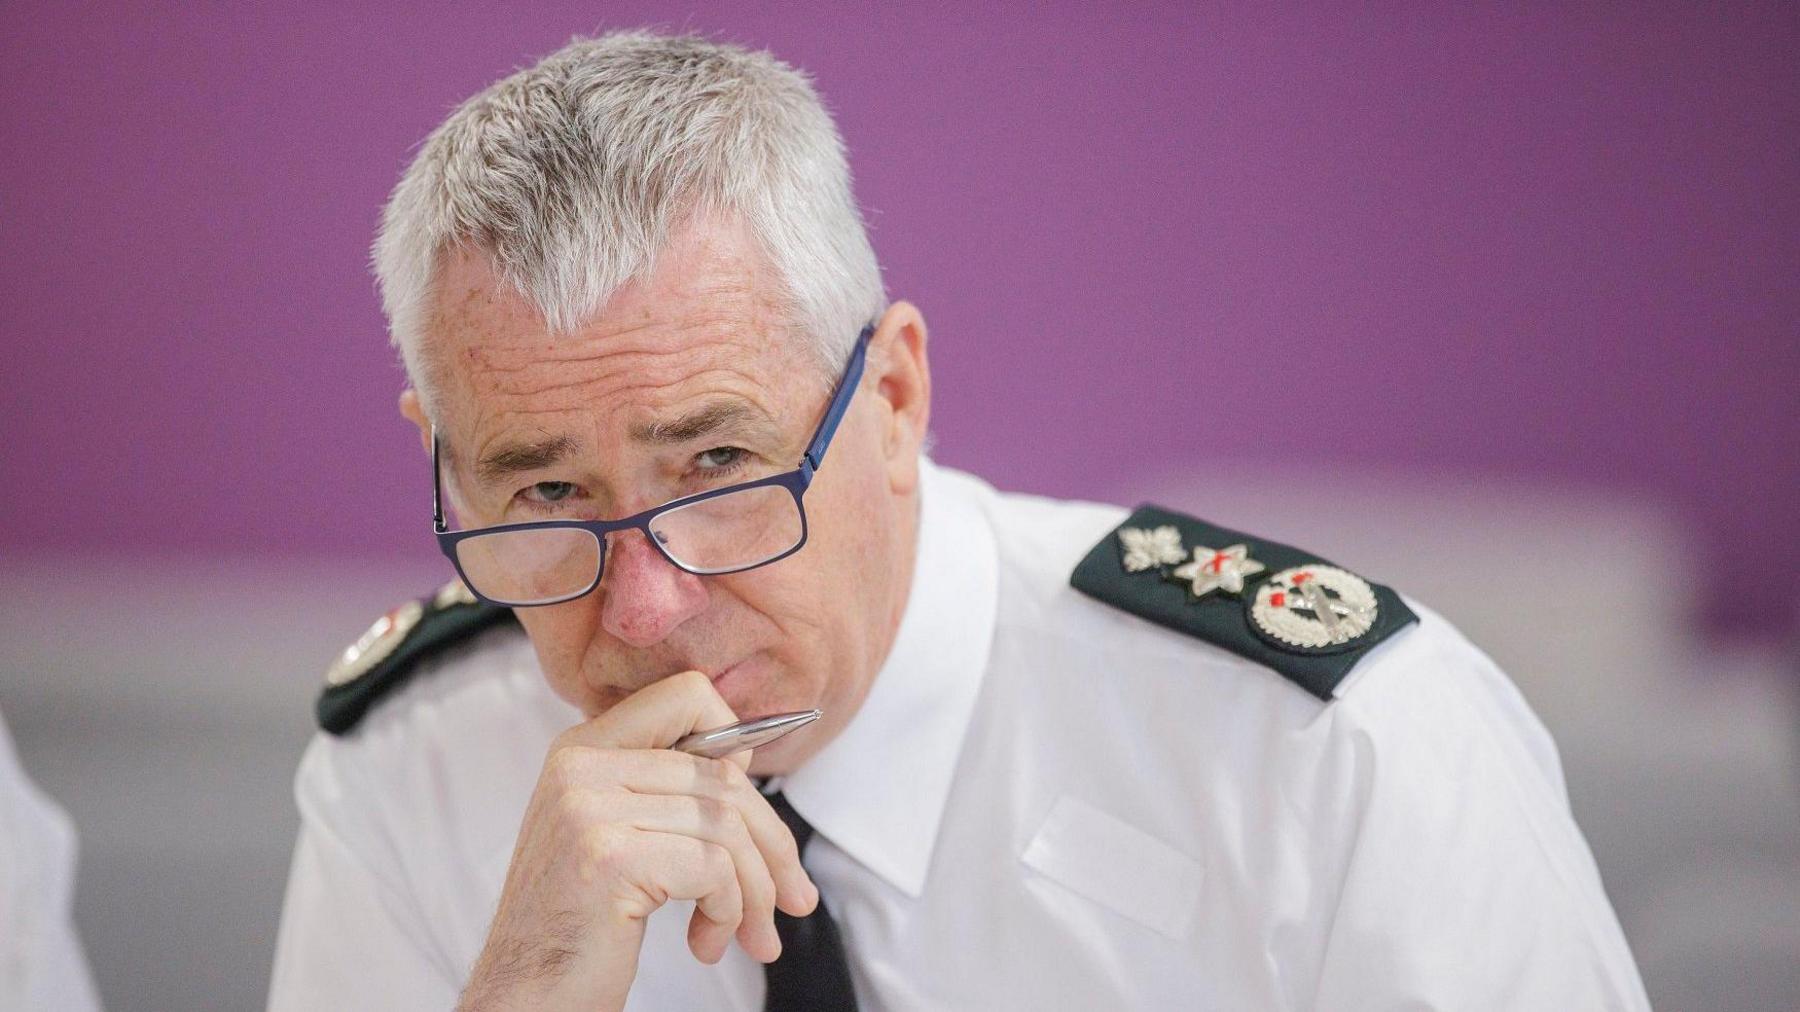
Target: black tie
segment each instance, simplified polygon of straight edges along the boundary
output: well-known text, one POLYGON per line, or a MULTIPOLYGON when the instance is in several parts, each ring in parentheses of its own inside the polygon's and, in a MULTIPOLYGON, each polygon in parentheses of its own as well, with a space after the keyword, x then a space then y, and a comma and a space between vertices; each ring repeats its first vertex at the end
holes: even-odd
MULTIPOLYGON (((777 909, 773 917, 783 948, 779 959, 764 966, 767 989, 764 1012, 855 1012, 857 1007, 845 949, 836 925, 822 897, 812 914, 798 918, 777 909)), ((796 812, 779 790, 765 797, 791 830, 802 856, 813 834, 813 828, 796 812)))

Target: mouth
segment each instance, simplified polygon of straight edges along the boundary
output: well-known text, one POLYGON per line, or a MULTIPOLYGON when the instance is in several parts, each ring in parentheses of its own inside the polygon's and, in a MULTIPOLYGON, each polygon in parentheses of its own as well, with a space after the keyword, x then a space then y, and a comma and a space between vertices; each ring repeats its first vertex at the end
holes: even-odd
POLYGON ((751 654, 728 666, 710 678, 715 689, 735 708, 744 704, 746 695, 756 683, 763 666, 757 663, 758 654, 751 654))
POLYGON ((718 685, 730 675, 744 666, 748 658, 745 658, 731 664, 720 670, 715 674, 711 675, 710 679, 715 686, 718 685))

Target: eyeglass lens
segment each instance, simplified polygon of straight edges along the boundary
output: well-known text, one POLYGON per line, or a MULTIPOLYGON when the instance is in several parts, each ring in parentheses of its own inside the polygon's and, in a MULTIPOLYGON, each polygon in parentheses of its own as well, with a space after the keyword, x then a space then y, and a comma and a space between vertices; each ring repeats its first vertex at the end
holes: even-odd
MULTIPOLYGON (((784 554, 800 543, 805 528, 800 506, 790 490, 777 484, 736 490, 660 513, 648 525, 664 553, 686 570, 701 574, 717 574, 750 568, 784 554)), ((601 570, 603 552, 599 538, 587 530, 561 527, 503 531, 461 539, 456 546, 457 562, 471 589, 496 602, 515 605, 547 603, 580 594, 593 585, 601 570)))

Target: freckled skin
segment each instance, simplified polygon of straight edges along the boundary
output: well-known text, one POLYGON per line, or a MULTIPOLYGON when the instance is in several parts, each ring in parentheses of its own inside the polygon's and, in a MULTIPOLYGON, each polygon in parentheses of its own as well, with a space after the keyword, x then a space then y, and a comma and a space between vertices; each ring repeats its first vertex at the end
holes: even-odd
MULTIPOLYGON (((631 438, 632 427, 670 419, 722 398, 735 398, 767 414, 778 436, 757 445, 751 468, 729 482, 794 468, 823 412, 837 375, 824 376, 782 315, 772 274, 748 234, 735 224, 699 220, 680 228, 650 274, 621 289, 592 320, 571 336, 551 337, 529 304, 497 280, 482 255, 459 251, 446 257, 425 339, 431 348, 446 485, 458 527, 476 527, 548 516, 520 511, 511 494, 537 481, 571 482, 580 488, 568 515, 616 519, 696 490, 695 455, 746 441, 720 434, 676 446, 645 445, 631 438), (484 493, 470 464, 499 444, 557 435, 580 440, 575 458, 484 493)), ((744 698, 725 697, 740 718, 821 706, 826 715, 811 728, 755 752, 751 773, 763 776, 792 770, 838 734, 859 707, 892 643, 910 586, 917 517, 917 454, 930 412, 924 324, 915 308, 901 301, 879 321, 862 382, 805 499, 809 540, 795 556, 748 572, 703 578, 675 569, 635 531, 610 538, 602 584, 583 599, 517 611, 553 691, 592 718, 649 683, 690 668, 714 675, 743 660, 762 674, 744 698)), ((410 390, 401 407, 429 439, 426 415, 410 390)))

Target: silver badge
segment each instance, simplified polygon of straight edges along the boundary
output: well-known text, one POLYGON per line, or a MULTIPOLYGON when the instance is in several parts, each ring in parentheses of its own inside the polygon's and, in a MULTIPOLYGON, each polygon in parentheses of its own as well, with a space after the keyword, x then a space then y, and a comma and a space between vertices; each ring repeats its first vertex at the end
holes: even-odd
POLYGON ((400 606, 378 620, 329 667, 325 678, 326 684, 333 687, 346 684, 364 675, 392 653, 424 616, 424 605, 416 600, 400 606))
POLYGON ((1186 556, 1178 529, 1172 525, 1163 525, 1152 529, 1122 528, 1118 533, 1123 549, 1123 567, 1128 572, 1140 572, 1168 564, 1180 563, 1186 556))
POLYGON ((1245 578, 1262 572, 1266 567, 1262 563, 1249 558, 1247 547, 1241 543, 1217 550, 1202 546, 1194 547, 1190 561, 1174 569, 1169 577, 1188 583, 1191 596, 1196 600, 1215 590, 1232 595, 1241 595, 1245 586, 1245 578))
POLYGON ((479 601, 460 579, 455 579, 444 585, 435 593, 433 600, 433 610, 444 610, 461 605, 474 605, 479 601))
POLYGON ((1355 574, 1332 566, 1313 564, 1282 570, 1259 587, 1249 610, 1251 619, 1259 631, 1280 642, 1301 648, 1318 649, 1344 645, 1368 633, 1377 618, 1378 602, 1370 585, 1355 574))

